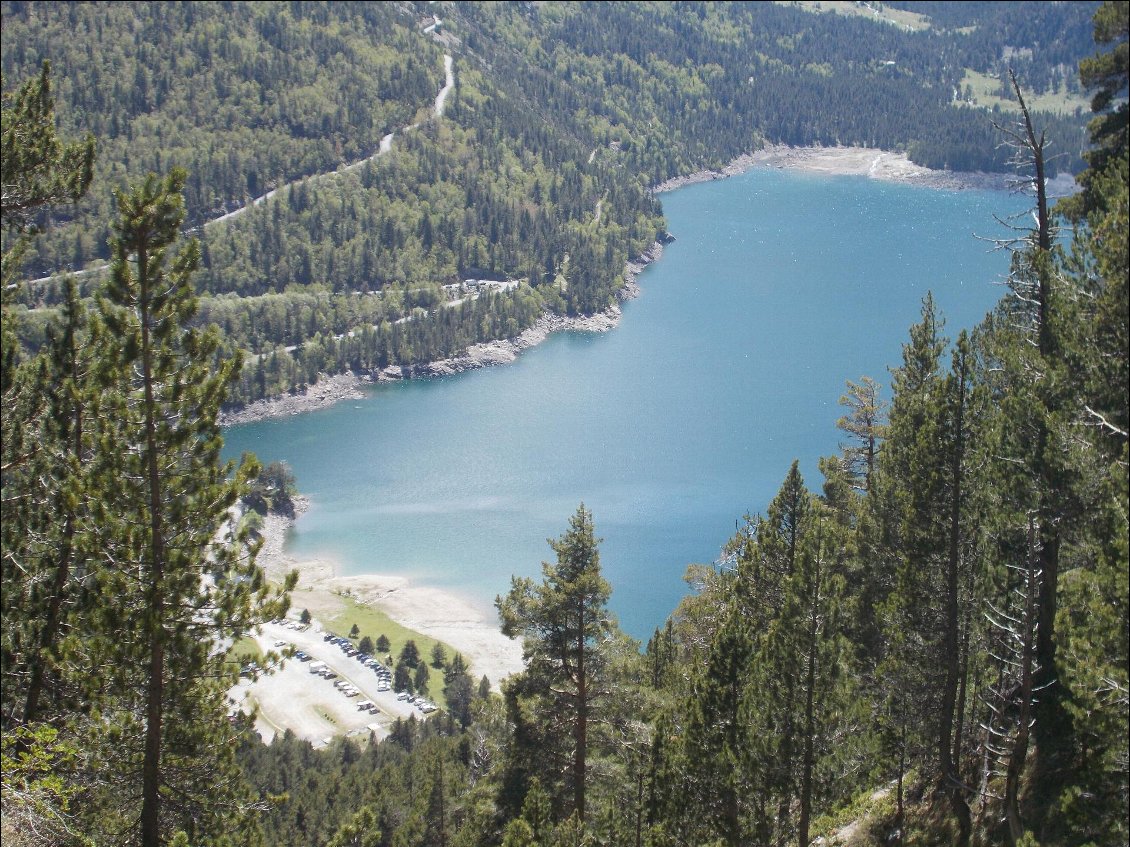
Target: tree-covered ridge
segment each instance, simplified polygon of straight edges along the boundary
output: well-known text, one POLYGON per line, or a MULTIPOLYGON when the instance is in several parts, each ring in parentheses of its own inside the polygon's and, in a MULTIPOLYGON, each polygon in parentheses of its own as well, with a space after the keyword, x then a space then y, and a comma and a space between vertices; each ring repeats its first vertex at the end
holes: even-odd
POLYGON ((328 180, 303 182, 224 227, 210 228, 206 234, 209 270, 203 284, 212 293, 258 294, 314 283, 339 291, 427 290, 433 303, 440 300, 440 287, 468 278, 519 279, 536 288, 547 284, 546 297, 561 273, 569 282, 554 305, 563 311, 591 313, 609 305, 625 264, 654 241, 662 225, 657 203, 621 171, 576 162, 587 154, 577 142, 548 133, 537 118, 473 67, 461 66, 442 121, 433 121, 397 139, 395 154, 374 159, 355 172, 328 180))
MULTIPOLYGON (((662 228, 657 204, 626 172, 585 161, 591 150, 577 139, 553 133, 527 101, 505 90, 474 66, 461 64, 443 121, 428 120, 412 132, 397 133, 394 150, 349 173, 299 181, 240 216, 202 229, 203 271, 197 283, 202 291, 256 296, 286 291, 287 318, 277 323, 256 321, 257 305, 241 302, 244 314, 223 323, 250 328, 227 336, 228 344, 267 357, 270 378, 245 379, 233 400, 243 402, 305 385, 321 371, 424 362, 460 353, 468 344, 516 335, 547 308, 563 313, 592 313, 610 305, 626 262, 648 248, 662 228), (360 311, 340 310, 324 323, 307 321, 300 292, 381 293, 360 311), (469 277, 520 280, 523 290, 440 309, 453 298, 442 289, 469 277)), ((40 284, 25 291, 31 303, 57 303, 63 288, 40 284)), ((437 47, 417 34, 422 56, 433 56, 436 70, 443 66, 437 47)), ((40 321, 30 321, 28 343, 37 344, 40 321)), ((434 100, 434 89, 416 98, 421 107, 434 100)), ((406 54, 405 46, 394 42, 389 54, 406 54)), ((235 304, 226 300, 218 310, 230 315, 235 304)), ((81 283, 92 291, 97 279, 89 275, 81 283)), ((390 40, 369 25, 370 37, 390 40)))
MULTIPOLYGON (((916 34, 861 19, 814 14, 779 4, 449 4, 270 4, 67 4, 5 2, 3 68, 8 81, 28 77, 45 57, 57 67, 64 131, 90 130, 101 139, 103 166, 91 200, 108 212, 110 187, 160 167, 185 166, 188 221, 193 225, 299 176, 328 171, 373 152, 382 135, 407 124, 442 82, 438 45, 419 30, 437 9, 458 40, 451 43, 483 62, 493 80, 550 126, 586 146, 613 131, 640 135, 634 147, 675 147, 661 163, 633 157, 634 172, 653 182, 749 151, 758 136, 788 143, 876 144, 891 149, 936 142, 940 152, 922 163, 957 168, 1003 165, 999 158, 963 161, 970 156, 993 156, 991 143, 977 155, 975 124, 988 133, 980 116, 949 107, 965 67, 995 77, 1014 65, 1025 87, 1041 92, 1057 74, 1065 86, 1078 87, 1073 67, 1089 44, 1091 4, 1038 4, 1020 13, 1009 4, 967 4, 961 15, 924 5, 945 24, 916 34)), ((103 250, 105 230, 56 247, 43 245, 42 270, 77 265, 103 250)))
POLYGON ((272 3, 86 4, 4 3, 3 66, 5 80, 19 81, 46 58, 54 65, 64 133, 91 132, 99 139, 99 170, 83 217, 85 225, 59 241, 42 242, 36 269, 79 267, 92 258, 105 256, 113 190, 126 180, 179 165, 189 173, 185 188, 188 226, 195 226, 301 176, 325 172, 375 152, 383 135, 410 122, 416 111, 430 103, 444 78, 439 48, 413 33, 412 21, 385 4, 276 4, 272 3))

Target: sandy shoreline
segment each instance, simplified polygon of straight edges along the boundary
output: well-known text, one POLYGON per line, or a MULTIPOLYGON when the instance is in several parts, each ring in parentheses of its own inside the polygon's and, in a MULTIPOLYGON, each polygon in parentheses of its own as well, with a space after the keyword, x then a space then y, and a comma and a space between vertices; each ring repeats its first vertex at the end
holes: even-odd
MULTIPOLYGON (((272 513, 266 517, 262 531, 264 542, 256 560, 269 580, 280 583, 291 569, 299 572, 298 584, 291 596, 292 610, 307 608, 315 619, 324 620, 341 610, 346 605, 342 595, 347 593, 353 599, 379 609, 407 628, 445 642, 467 659, 475 679, 485 674, 495 687, 506 677, 523 669, 521 643, 502 635, 496 618, 455 594, 432 587, 415 585, 407 577, 387 575, 342 576, 337 573, 334 563, 324 560, 298 560, 284 551, 286 535, 294 521, 272 513)), ((308 503, 303 498, 297 498, 299 520, 308 503)))

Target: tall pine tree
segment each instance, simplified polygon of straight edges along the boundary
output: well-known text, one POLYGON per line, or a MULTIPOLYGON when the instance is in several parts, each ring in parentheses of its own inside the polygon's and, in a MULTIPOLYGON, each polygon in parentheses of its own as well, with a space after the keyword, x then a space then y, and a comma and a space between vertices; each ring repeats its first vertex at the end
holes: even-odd
POLYGON ((528 578, 514 578, 508 596, 496 599, 505 635, 523 637, 526 670, 510 686, 507 693, 512 708, 521 711, 524 721, 536 725, 538 735, 549 745, 537 754, 545 764, 559 763, 561 768, 543 769, 542 784, 556 787, 564 793, 562 808, 579 820, 585 821, 590 732, 611 692, 607 678, 609 642, 619 630, 607 607, 611 589, 600 570, 599 551, 591 514, 582 504, 571 518, 568 531, 558 539, 548 541, 558 557, 555 563, 543 563, 543 581, 539 584, 528 578))
POLYGON ((112 390, 115 451, 104 451, 104 473, 112 480, 103 517, 115 533, 119 609, 125 653, 120 659, 136 670, 136 711, 126 700, 126 725, 135 723, 141 742, 126 759, 138 769, 139 825, 128 842, 155 847, 183 828, 191 839, 235 837, 230 824, 240 822, 240 780, 231 758, 232 731, 226 719, 226 690, 235 679, 221 648, 263 620, 285 611, 285 595, 272 598, 246 542, 230 528, 230 511, 257 467, 249 460, 236 471, 220 462, 219 409, 239 368, 238 360, 217 362, 218 335, 189 328, 197 306, 190 278, 200 255, 194 240, 170 257, 184 215, 184 171, 174 170, 164 180, 152 175, 131 190, 120 192, 112 277, 99 307, 114 343, 105 351, 114 379, 112 390))

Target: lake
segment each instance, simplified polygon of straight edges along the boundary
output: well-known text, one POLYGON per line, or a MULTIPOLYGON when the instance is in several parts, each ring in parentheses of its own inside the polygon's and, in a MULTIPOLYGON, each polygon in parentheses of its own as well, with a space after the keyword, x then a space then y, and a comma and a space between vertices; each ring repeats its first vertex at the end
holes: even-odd
POLYGON ((313 505, 297 524, 287 548, 296 556, 333 559, 342 574, 388 573, 451 590, 485 607, 508 589, 511 574, 540 577, 540 563, 553 555, 545 539, 560 536, 581 501, 594 513, 604 574, 613 586, 611 605, 627 633, 645 640, 687 593, 681 577, 689 563, 714 561, 743 514, 763 511, 796 458, 810 488, 818 491, 817 459, 837 451, 845 381, 868 375, 886 385, 926 292, 932 290, 951 336, 977 323, 1000 297, 1009 257, 976 237, 1002 233, 994 218, 1019 211, 1026 201, 1003 192, 936 190, 871 180, 756 169, 735 178, 691 185, 662 196, 670 231, 678 238, 640 278, 643 295, 625 305, 621 327, 605 334, 560 333, 510 364, 444 378, 373 387, 367 397, 317 412, 230 428, 225 432, 227 457, 253 450, 263 462, 286 460, 313 505))

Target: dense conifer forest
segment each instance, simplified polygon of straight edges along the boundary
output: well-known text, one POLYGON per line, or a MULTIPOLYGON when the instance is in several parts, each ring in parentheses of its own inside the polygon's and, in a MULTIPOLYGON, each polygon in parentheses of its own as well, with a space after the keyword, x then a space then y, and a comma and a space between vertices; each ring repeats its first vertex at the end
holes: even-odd
MULTIPOLYGON (((257 368, 232 389, 229 406, 303 387, 320 374, 424 363, 459 353, 471 343, 516 335, 545 311, 589 315, 613 304, 625 266, 664 232, 661 211, 649 188, 674 176, 721 165, 766 143, 869 146, 906 151, 915 162, 942 169, 1002 171, 1009 166, 985 108, 970 104, 962 79, 967 69, 997 81, 998 93, 1013 100, 1006 70, 1013 66, 1026 89, 1063 93, 1063 111, 1038 115, 1052 143, 1051 169, 1074 174, 1081 164, 1085 121, 1075 65, 1089 50, 1092 4, 1033 4, 1034 14, 1008 13, 1007 5, 958 4, 921 31, 781 4, 407 4, 301 3, 69 4, 5 2, 2 64, 7 87, 38 72, 44 58, 52 62, 61 131, 67 136, 95 135, 100 150, 91 189, 77 206, 45 209, 36 222, 43 231, 24 257, 27 346, 41 344, 44 322, 65 299, 65 285, 51 272, 106 267, 116 188, 147 173, 185 167, 186 223, 201 241, 201 266, 193 282, 203 301, 199 319, 222 327, 225 353, 243 348, 257 368), (472 277, 521 283, 487 302, 440 309, 458 297, 450 287, 472 277), (427 117, 444 77, 444 53, 455 60, 455 83, 441 121, 427 117), (276 196, 220 223, 207 224, 271 191, 276 196), (396 155, 371 157, 389 132, 396 155), (443 20, 439 33, 422 33, 436 14, 443 20), (329 177, 341 164, 361 162, 354 170, 329 177)), ((102 271, 78 276, 80 294, 93 294, 102 271)))
POLYGON ((3 3, 2 627, 3 842, 20 845, 802 845, 1124 845, 1129 837, 1128 634, 1130 630, 1128 256, 1130 177, 1127 4, 846 3, 844 16, 803 4, 408 4, 286 3, 73 4, 3 3), (763 514, 744 516, 718 563, 688 568, 688 595, 642 646, 617 629, 600 565, 599 518, 580 504, 551 543, 541 579, 516 579, 496 600, 503 633, 523 640, 525 668, 494 693, 449 669, 450 711, 398 723, 383 743, 339 739, 320 751, 288 734, 265 746, 226 698, 238 673, 225 648, 286 608, 292 583, 269 585, 257 565, 254 526, 228 520, 233 504, 271 489, 255 459, 220 465, 222 408, 307 383, 320 372, 426 361, 481 339, 511 336, 545 312, 592 313, 614 302, 625 264, 664 232, 656 182, 724 162, 763 143, 875 145, 948 168, 1015 169, 1033 185, 1031 223, 1015 233, 1007 291, 984 323, 953 338, 930 296, 909 332, 887 396, 874 378, 849 383, 841 400, 843 441, 806 481, 794 462, 763 514), (961 89, 967 71, 995 78, 1011 110, 975 108, 961 89), (448 286, 470 277, 518 282, 512 289, 445 307, 448 286), (1028 102, 1055 90, 1085 95, 1087 114, 1036 112, 1028 102), (1052 205, 1044 181, 1060 170, 1077 175, 1080 192, 1052 205), (918 30, 865 18, 876 9, 917 14, 918 30), (447 55, 456 78, 441 117, 434 106, 447 55), (223 221, 209 223, 276 188, 275 196, 223 221))

